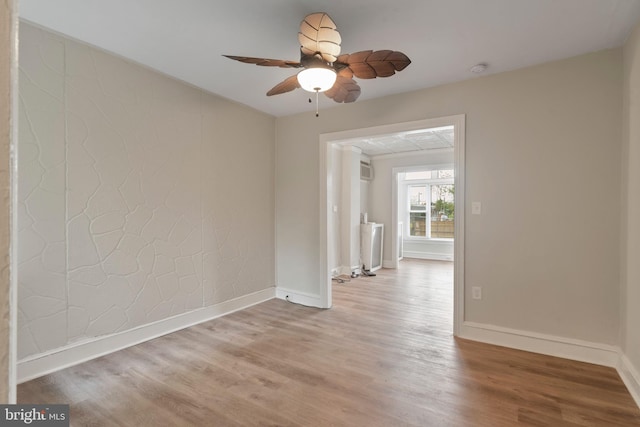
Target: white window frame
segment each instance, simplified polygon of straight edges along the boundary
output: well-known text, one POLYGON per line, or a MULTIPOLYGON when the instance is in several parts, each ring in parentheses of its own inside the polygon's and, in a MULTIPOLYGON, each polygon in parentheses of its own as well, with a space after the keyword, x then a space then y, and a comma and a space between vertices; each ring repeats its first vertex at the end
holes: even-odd
MULTIPOLYGON (((412 180, 401 179, 400 182, 403 185, 404 203, 405 208, 403 224, 404 230, 404 240, 408 241, 415 240, 413 241, 452 242, 453 238, 435 238, 429 237, 431 234, 431 185, 455 185, 455 177, 449 178, 416 179, 412 180), (409 187, 413 186, 424 186, 426 195, 428 199, 425 212, 427 217, 426 232, 427 236, 412 236, 410 233, 410 208, 409 187)), ((438 165, 425 168, 420 168, 409 172, 428 171, 433 171, 453 169, 452 165, 438 165)))

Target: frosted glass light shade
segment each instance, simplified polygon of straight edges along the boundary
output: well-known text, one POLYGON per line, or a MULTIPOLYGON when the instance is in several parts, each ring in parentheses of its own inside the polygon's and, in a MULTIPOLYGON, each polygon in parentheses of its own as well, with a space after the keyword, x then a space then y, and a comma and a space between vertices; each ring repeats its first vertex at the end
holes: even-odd
POLYGON ((310 92, 323 92, 331 88, 334 84, 337 77, 336 73, 332 69, 316 67, 314 68, 307 68, 298 73, 297 78, 298 82, 303 89, 310 92))

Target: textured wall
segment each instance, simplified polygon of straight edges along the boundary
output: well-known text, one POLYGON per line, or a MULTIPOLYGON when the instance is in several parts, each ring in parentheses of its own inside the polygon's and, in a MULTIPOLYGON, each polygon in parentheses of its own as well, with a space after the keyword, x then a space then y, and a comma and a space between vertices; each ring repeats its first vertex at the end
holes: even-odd
POLYGON ((274 119, 90 47, 23 24, 21 30, 19 208, 19 358, 23 358, 78 341, 117 332, 274 286, 273 233, 273 171, 274 119))
POLYGON ((19 91, 20 95, 19 138, 18 221, 19 261, 19 356, 25 356, 65 345, 67 341, 67 291, 65 271, 66 265, 65 188, 65 128, 64 105, 64 40, 22 24, 20 36, 20 62, 19 91))

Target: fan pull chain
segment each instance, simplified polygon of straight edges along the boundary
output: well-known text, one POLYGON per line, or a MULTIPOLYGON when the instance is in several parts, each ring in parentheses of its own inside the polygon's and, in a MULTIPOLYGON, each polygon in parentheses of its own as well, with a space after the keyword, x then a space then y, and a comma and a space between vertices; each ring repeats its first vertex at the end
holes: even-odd
MULTIPOLYGON (((316 117, 319 117, 319 90, 317 90, 315 91, 316 95, 316 117)), ((309 103, 312 103, 312 99, 310 97, 308 100, 309 103)))

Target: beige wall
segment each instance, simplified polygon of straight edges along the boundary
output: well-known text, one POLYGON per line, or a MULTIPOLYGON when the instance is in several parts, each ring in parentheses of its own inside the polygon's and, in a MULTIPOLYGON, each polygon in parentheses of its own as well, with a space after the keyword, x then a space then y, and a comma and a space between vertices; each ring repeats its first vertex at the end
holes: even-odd
POLYGON ((36 356, 51 350, 145 325, 263 290, 274 286, 274 118, 205 92, 102 51, 22 23, 20 34, 20 119, 18 221, 20 249, 18 254, 19 282, 18 352, 20 359, 36 356))
POLYGON ((17 60, 13 47, 17 29, 16 5, 14 1, 0 1, 0 198, 2 202, 0 208, 0 403, 6 403, 15 400, 14 358, 13 358, 12 320, 10 303, 13 293, 10 284, 10 259, 11 196, 11 161, 10 150, 12 134, 13 118, 12 110, 13 98, 12 92, 15 87, 15 67, 17 60))
POLYGON ((466 113, 466 203, 480 200, 483 204, 483 215, 466 217, 465 278, 468 292, 472 286, 483 286, 483 301, 476 301, 466 296, 466 320, 607 344, 617 344, 619 333, 619 272, 620 240, 619 233, 622 71, 621 49, 613 49, 519 70, 395 96, 326 109, 316 118, 312 112, 277 119, 276 208, 277 280, 280 287, 319 295, 319 233, 319 134, 466 113), (611 220, 611 228, 600 227, 603 217, 611 220), (565 228, 556 228, 559 218, 567 219, 565 228))
POLYGON ((623 113, 624 121, 624 134, 623 141, 624 147, 623 168, 626 173, 624 180, 626 192, 623 196, 623 205, 626 209, 623 216, 626 221, 622 229, 625 237, 623 249, 622 318, 623 333, 622 338, 622 347, 624 352, 636 371, 640 373, 640 336, 638 329, 640 322, 640 251, 640 22, 625 44, 623 52, 624 64, 624 109, 623 113))

